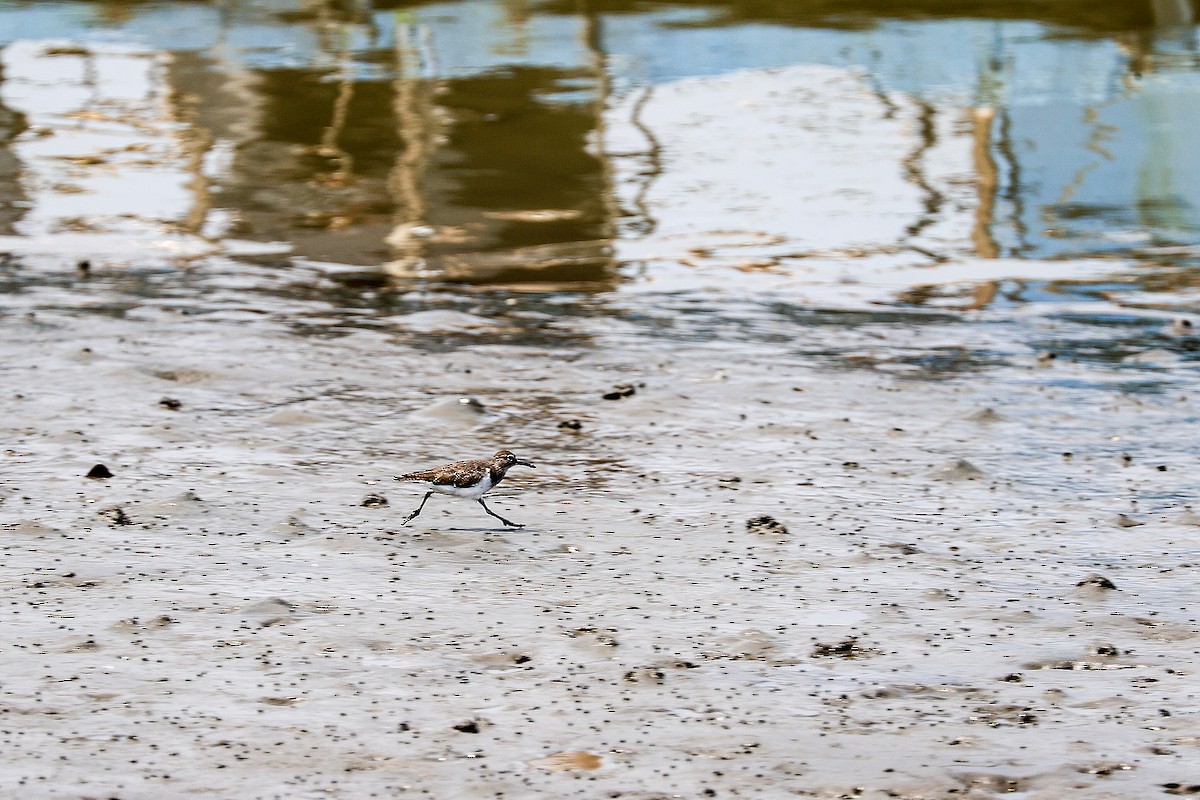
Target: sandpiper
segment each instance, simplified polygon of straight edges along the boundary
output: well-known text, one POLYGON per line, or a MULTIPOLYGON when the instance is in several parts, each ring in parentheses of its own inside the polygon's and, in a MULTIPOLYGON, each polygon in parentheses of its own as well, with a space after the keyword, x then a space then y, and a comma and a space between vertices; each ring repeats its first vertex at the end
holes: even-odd
POLYGON ((467 460, 455 462, 398 476, 394 480, 424 483, 431 488, 418 507, 403 522, 404 526, 418 515, 427 501, 435 492, 477 500, 487 513, 510 527, 525 527, 521 524, 512 522, 493 512, 484 504, 483 495, 501 482, 510 468, 515 465, 534 467, 532 463, 520 459, 508 450, 501 450, 490 459, 467 460))

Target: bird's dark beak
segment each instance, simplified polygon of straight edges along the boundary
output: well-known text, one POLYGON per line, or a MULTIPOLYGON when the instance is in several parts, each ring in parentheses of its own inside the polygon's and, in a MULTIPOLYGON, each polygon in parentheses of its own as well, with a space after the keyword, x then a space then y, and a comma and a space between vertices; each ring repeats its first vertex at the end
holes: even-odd
POLYGON ((526 466, 528 467, 535 468, 537 467, 535 465, 527 461, 517 459, 514 464, 526 466))

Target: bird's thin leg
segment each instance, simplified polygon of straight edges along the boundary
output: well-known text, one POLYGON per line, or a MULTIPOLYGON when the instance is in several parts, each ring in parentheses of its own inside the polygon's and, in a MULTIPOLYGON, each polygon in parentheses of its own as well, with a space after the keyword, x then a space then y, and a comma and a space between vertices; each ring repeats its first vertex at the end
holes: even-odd
POLYGON ((507 526, 519 528, 524 527, 524 525, 510 521, 490 510, 486 505, 482 497, 477 500, 488 514, 498 519, 507 526))
POLYGON ((406 525, 420 513, 428 499, 435 493, 431 491, 426 494, 418 508, 409 515, 401 524, 406 525))

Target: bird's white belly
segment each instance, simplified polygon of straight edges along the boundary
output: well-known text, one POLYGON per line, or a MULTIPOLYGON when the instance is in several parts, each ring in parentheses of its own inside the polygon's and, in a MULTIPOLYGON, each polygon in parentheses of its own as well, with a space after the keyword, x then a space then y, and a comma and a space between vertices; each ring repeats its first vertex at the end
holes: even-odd
POLYGON ((462 498, 477 500, 493 487, 490 472, 476 485, 468 487, 459 487, 451 485, 434 485, 430 487, 440 493, 462 498))

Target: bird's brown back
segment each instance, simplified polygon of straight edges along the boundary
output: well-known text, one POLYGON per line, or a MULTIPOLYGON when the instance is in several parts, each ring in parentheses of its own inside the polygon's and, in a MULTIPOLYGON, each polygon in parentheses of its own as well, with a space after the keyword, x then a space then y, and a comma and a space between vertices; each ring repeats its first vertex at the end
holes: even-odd
POLYGON ((478 482, 492 468, 492 462, 488 460, 464 460, 398 476, 395 480, 402 481, 414 481, 427 482, 435 485, 452 486, 463 488, 468 487, 478 482))

